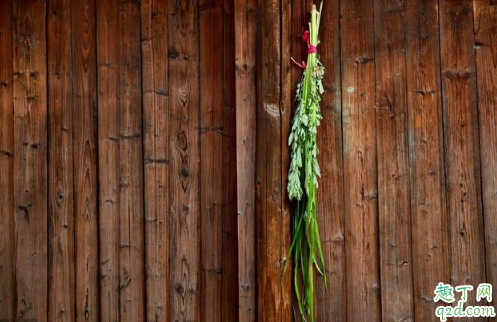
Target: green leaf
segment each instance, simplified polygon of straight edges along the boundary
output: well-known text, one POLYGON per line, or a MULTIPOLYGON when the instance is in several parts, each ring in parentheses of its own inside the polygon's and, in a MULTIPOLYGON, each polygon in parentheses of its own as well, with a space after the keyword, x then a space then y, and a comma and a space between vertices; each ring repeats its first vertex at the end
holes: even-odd
MULTIPOLYGON (((318 150, 316 143, 318 127, 322 118, 319 105, 321 99, 320 95, 324 92, 323 82, 324 70, 317 54, 309 54, 307 58, 307 68, 303 73, 301 81, 298 85, 296 95, 297 109, 292 121, 291 132, 288 139, 288 143, 291 149, 291 157, 287 188, 290 199, 297 199, 297 207, 294 217, 293 237, 287 255, 293 257, 293 283, 296 294, 298 310, 303 319, 314 322, 314 268, 324 277, 324 284, 327 289, 326 272, 324 259, 317 221, 316 196, 316 191, 318 184, 318 179, 321 175, 320 168, 317 160, 318 150)), ((318 45, 318 32, 320 20, 320 13, 313 5, 311 13, 311 20, 309 26, 310 40, 313 45, 318 45)), ((284 263, 282 275, 286 271, 290 258, 287 258, 284 263)))

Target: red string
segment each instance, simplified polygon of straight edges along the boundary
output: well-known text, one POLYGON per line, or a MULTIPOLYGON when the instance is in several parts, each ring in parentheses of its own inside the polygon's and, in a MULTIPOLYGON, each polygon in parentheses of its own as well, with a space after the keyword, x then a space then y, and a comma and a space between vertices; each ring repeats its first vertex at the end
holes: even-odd
MULTIPOLYGON (((307 53, 310 54, 317 54, 317 46, 314 46, 310 43, 309 32, 307 29, 302 35, 301 37, 303 41, 307 44, 307 53)), ((292 58, 290 59, 299 67, 306 70, 307 66, 306 64, 303 60, 302 63, 299 63, 292 58)))
POLYGON ((306 63, 303 60, 302 63, 299 63, 292 58, 294 57, 291 57, 292 62, 298 66, 299 67, 303 69, 306 69, 307 67, 306 63))
POLYGON ((307 29, 302 35, 302 40, 307 44, 308 48, 308 54, 317 53, 317 47, 312 45, 310 42, 309 32, 307 29))

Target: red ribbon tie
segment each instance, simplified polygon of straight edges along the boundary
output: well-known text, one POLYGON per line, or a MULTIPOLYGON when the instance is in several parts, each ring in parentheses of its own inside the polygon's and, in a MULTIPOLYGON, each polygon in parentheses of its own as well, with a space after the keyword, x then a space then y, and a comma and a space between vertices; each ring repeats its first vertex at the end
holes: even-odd
MULTIPOLYGON (((307 45, 307 53, 310 54, 317 54, 317 46, 314 46, 310 43, 309 32, 307 29, 306 31, 304 31, 301 37, 301 38, 307 45)), ((307 67, 306 63, 303 60, 302 63, 299 63, 292 58, 294 57, 291 57, 292 62, 302 69, 306 69, 307 67)))

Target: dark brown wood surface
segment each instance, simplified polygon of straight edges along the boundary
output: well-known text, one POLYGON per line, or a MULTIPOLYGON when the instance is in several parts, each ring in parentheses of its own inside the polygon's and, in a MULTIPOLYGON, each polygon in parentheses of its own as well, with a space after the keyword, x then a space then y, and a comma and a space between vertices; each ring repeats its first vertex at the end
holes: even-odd
POLYGON ((100 306, 101 310, 100 315, 102 321, 114 321, 119 319, 119 292, 115 292, 119 289, 119 233, 118 229, 119 221, 119 160, 119 139, 119 128, 118 121, 119 117, 118 102, 119 89, 118 82, 119 75, 118 62, 119 64, 117 39, 118 11, 115 3, 107 1, 105 2, 97 2, 97 69, 98 97, 97 101, 98 109, 98 126, 99 190, 99 242, 100 306))
POLYGON ((199 114, 199 54, 198 3, 194 0, 178 3, 169 0, 170 16, 168 31, 169 83, 169 104, 170 122, 169 126, 170 164, 170 192, 171 253, 170 265, 176 269, 171 269, 169 294, 171 303, 171 321, 200 321, 201 311, 200 267, 201 261, 199 245, 200 239, 199 231, 201 206, 199 190, 200 186, 200 175, 199 114))
POLYGON ((342 110, 341 95, 340 40, 340 14, 338 2, 324 2, 320 32, 320 41, 319 50, 321 61, 326 69, 323 84, 325 91, 322 96, 321 111, 323 118, 320 125, 317 144, 320 149, 320 153, 318 158, 322 175, 318 190, 318 217, 327 274, 328 290, 324 287, 322 278, 318 275, 316 291, 316 321, 346 321, 346 296, 337 297, 333 294, 345 294, 346 290, 345 269, 345 243, 343 189, 343 181, 342 110))
POLYGON ((99 197, 99 244, 100 302, 100 316, 103 321, 112 321, 119 320, 119 298, 120 290, 119 267, 119 214, 120 210, 119 181, 119 62, 118 35, 118 23, 119 15, 117 3, 107 2, 97 2, 97 49, 98 117, 99 197))
MULTIPOLYGON (((473 10, 471 1, 440 1, 440 36, 444 139, 445 143, 445 162, 450 254, 450 280, 453 285, 478 285, 486 280, 484 249, 485 249, 481 195, 481 182, 478 119, 477 94, 473 23, 473 10)), ((468 305, 477 305, 476 297, 472 296, 468 301, 468 305)), ((463 321, 475 320, 474 318, 462 318, 463 321)), ((476 320, 486 321, 483 317, 476 320)))
POLYGON ((201 211, 203 215, 201 219, 202 253, 201 284, 202 290, 209 296, 202 297, 201 321, 222 321, 222 267, 223 261, 222 252, 223 242, 222 235, 223 209, 221 201, 223 197, 224 184, 222 171, 215 171, 223 168, 223 152, 222 147, 224 131, 223 126, 223 63, 223 0, 199 0, 199 6, 201 10, 199 14, 200 68, 202 72, 200 76, 200 91, 204 94, 200 96, 200 130, 201 162, 200 173, 212 173, 208 176, 201 175, 201 202, 201 211))
POLYGON ((12 47, 13 43, 12 22, 12 1, 2 1, 0 4, 0 54, 2 58, 0 61, 0 169, 4 169, 0 178, 0 219, 0 310, 4 319, 13 319, 15 315, 15 282, 14 278, 15 274, 15 236, 14 223, 15 217, 14 194, 14 166, 13 162, 14 142, 14 126, 13 81, 12 47))
POLYGON ((288 234, 290 230, 282 225, 282 197, 285 192, 282 182, 282 172, 281 97, 282 93, 281 56, 281 36, 280 31, 282 27, 281 14, 281 3, 276 0, 260 2, 260 28, 257 38, 257 45, 260 49, 257 64, 257 73, 260 77, 257 83, 257 89, 256 174, 256 197, 257 263, 257 302, 260 306, 257 312, 257 321, 264 322, 272 322, 281 321, 284 313, 283 306, 283 285, 281 281, 281 272, 283 260, 282 252, 285 252, 284 233, 288 234))
POLYGON ((222 288, 221 294, 222 312, 222 322, 239 321, 239 311, 238 282, 238 257, 237 210, 237 176, 236 105, 236 98, 235 33, 235 11, 234 0, 224 0, 223 7, 223 85, 222 89, 223 97, 223 103, 222 152, 223 194, 221 199, 223 212, 222 223, 222 288))
POLYGON ((139 321, 144 319, 145 290, 144 265, 144 231, 143 190, 142 137, 141 88, 140 13, 140 1, 127 1, 119 3, 119 19, 117 40, 119 44, 118 52, 120 56, 118 65, 119 75, 119 90, 118 94, 119 114, 118 122, 119 126, 119 201, 120 205, 119 220, 119 291, 120 317, 121 321, 139 321))
POLYGON ((80 13, 71 15, 72 39, 72 103, 73 127, 74 199, 75 233, 74 237, 75 257, 74 267, 82 267, 75 270, 75 306, 76 321, 99 321, 100 314, 99 305, 99 288, 98 225, 98 190, 97 123, 95 117, 97 110, 97 74, 95 42, 96 31, 95 0, 86 0, 72 3, 71 11, 80 13))
POLYGON ((142 72, 143 128, 144 144, 143 148, 144 176, 145 225, 146 271, 146 319, 150 321, 165 322, 169 320, 170 309, 168 292, 163 291, 170 289, 169 277, 170 273, 169 263, 170 249, 169 194, 169 153, 170 149, 168 127, 169 123, 168 100, 168 76, 168 59, 166 54, 168 47, 168 7, 165 1, 148 0, 142 2, 141 32, 142 50, 142 72))
POLYGON ((47 22, 48 34, 47 44, 48 58, 48 78, 51 84, 48 88, 49 138, 49 147, 48 168, 49 178, 48 187, 49 219, 48 224, 49 236, 48 281, 49 287, 48 292, 49 298, 48 321, 74 321, 75 313, 74 292, 68 292, 74 288, 75 279, 74 272, 74 240, 75 232, 74 209, 73 128, 72 101, 71 38, 71 14, 70 1, 51 1, 47 6, 48 18, 47 22))
POLYGON ((280 245, 280 251, 279 268, 281 291, 281 321, 291 321, 293 316, 291 274, 281 275, 281 268, 287 256, 287 252, 291 244, 291 235, 289 231, 292 222, 292 218, 290 201, 286 192, 286 184, 288 180, 289 163, 284 160, 289 160, 290 154, 290 149, 288 145, 288 137, 290 133, 291 123, 291 118, 293 115, 292 107, 294 102, 292 86, 292 80, 291 61, 283 58, 291 56, 292 48, 292 7, 290 3, 283 1, 281 3, 281 32, 280 36, 281 42, 281 59, 280 63, 276 65, 280 69, 281 79, 281 93, 280 104, 281 126, 281 136, 280 138, 281 150, 281 226, 279 230, 281 240, 280 245))
POLYGON ((14 299, 15 319, 34 319, 39 322, 47 321, 48 315, 48 248, 48 205, 49 201, 48 186, 48 111, 47 88, 47 60, 46 5, 45 1, 13 1, 12 5, 13 51, 12 61, 13 83, 13 102, 14 114, 13 125, 14 143, 13 158, 15 222, 14 227, 14 280, 15 286, 14 299))
POLYGON ((409 169, 407 135, 407 104, 405 32, 405 3, 396 1, 382 0, 374 1, 375 35, 376 102, 377 128, 376 132, 377 146, 379 229, 381 284, 381 301, 390 305, 382 305, 382 319, 386 321, 406 321, 413 320, 413 288, 411 246, 410 204, 409 169))
POLYGON ((373 21, 373 1, 365 0, 355 0, 341 4, 341 40, 342 44, 341 59, 342 105, 344 197, 345 234, 347 299, 347 321, 381 321, 380 263, 378 217, 378 191, 375 98, 375 51, 373 21))
POLYGON ((422 0, 406 3, 406 35, 407 59, 407 90, 409 129, 410 195, 411 207, 413 278, 414 294, 414 321, 440 321, 433 313, 438 304, 432 301, 434 288, 439 282, 449 283, 449 254, 445 183, 442 114, 440 75, 439 32, 438 6, 422 0))
MULTIPOLYGON (((293 98, 302 73, 289 59, 306 60, 306 47, 299 36, 307 27, 311 0, 130 0, 37 0, 15 1, 0 1, 0 320, 75 321, 126 321, 285 322, 293 320, 291 274, 280 275, 291 239, 292 205, 285 194, 290 154, 287 142, 295 106, 293 98)), ((469 301, 474 306, 477 284, 497 281, 496 217, 497 163, 497 10, 493 0, 466 0, 343 0, 324 2, 318 50, 326 71, 321 106, 323 116, 318 135, 322 176, 318 192, 318 217, 327 270, 328 290, 317 277, 315 306, 317 321, 437 321, 433 291, 439 282, 474 285, 469 301)))
POLYGON ((94 322, 99 321, 100 314, 99 305, 99 281, 98 227, 98 192, 97 123, 95 116, 97 112, 96 43, 96 19, 95 15, 96 5, 94 0, 74 1, 71 7, 71 12, 79 12, 71 15, 72 41, 72 106, 73 128, 74 209, 75 223, 75 258, 74 267, 81 269, 75 269, 75 313, 77 322, 88 321, 94 322))
MULTIPOLYGON (((497 234, 497 201, 496 197, 497 189, 497 147, 497 31, 497 6, 490 1, 473 1, 474 16, 476 64, 478 91, 478 100, 480 147, 482 188, 485 236, 486 266, 487 282, 493 285, 497 284, 497 249, 495 241, 497 234)), ((497 296, 495 287, 492 296, 497 296)))
POLYGON ((236 127, 236 149, 237 203, 238 277, 239 321, 244 322, 255 322, 257 317, 256 306, 256 238, 255 185, 256 157, 255 153, 256 145, 256 93, 254 89, 256 85, 256 50, 257 0, 238 0, 234 2, 235 18, 234 24, 235 36, 235 69, 236 77, 235 81, 236 127))

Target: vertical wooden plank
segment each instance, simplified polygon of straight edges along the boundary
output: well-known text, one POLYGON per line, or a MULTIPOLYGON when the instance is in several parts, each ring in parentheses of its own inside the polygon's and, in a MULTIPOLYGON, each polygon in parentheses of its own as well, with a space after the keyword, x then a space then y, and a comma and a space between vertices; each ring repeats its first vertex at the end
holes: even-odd
MULTIPOLYGON (((279 65, 281 77, 281 94, 280 98, 281 136, 280 138, 281 150, 281 225, 279 228, 281 232, 280 251, 280 262, 283 263, 286 258, 291 242, 291 211, 290 201, 286 192, 290 162, 290 149, 288 145, 288 137, 290 133, 291 126, 292 108, 294 100, 291 96, 294 94, 292 86, 291 58, 292 48, 292 3, 288 1, 281 1, 281 26, 280 30, 281 44, 281 61, 279 65)), ((279 279, 282 287, 281 308, 281 321, 291 321, 293 318, 292 295, 292 275, 290 271, 279 279)), ((282 273, 282 264, 280 270, 280 276, 282 273)))
POLYGON ((13 66, 12 47, 13 43, 12 22, 12 1, 2 1, 0 4, 0 58, 0 103, 0 167, 4 173, 0 178, 0 204, 3 205, 0 210, 0 319, 14 319, 14 298, 15 294, 14 265, 15 238, 14 233, 14 174, 13 170, 14 136, 13 81, 13 66))
POLYGON ((140 5, 136 0, 127 2, 98 4, 98 20, 99 98, 99 140, 101 144, 100 150, 101 194, 101 236, 101 262, 104 282, 102 282, 102 318, 114 320, 136 321, 144 318, 144 302, 143 223, 143 194, 141 108, 141 97, 140 14, 140 5))
POLYGON ((382 319, 388 321, 408 321, 414 319, 413 304, 413 286, 411 244, 410 202, 409 183, 409 170, 407 136, 407 108, 406 75, 405 3, 396 1, 385 0, 374 2, 375 32, 376 102, 377 128, 378 184, 380 257, 381 275, 381 301, 389 305, 382 305, 382 319))
POLYGON ((98 219, 97 160, 96 113, 97 88, 96 79, 96 31, 95 0, 85 0, 83 1, 72 1, 72 13, 71 17, 72 31, 72 63, 73 141, 74 163, 75 243, 75 265, 76 269, 75 282, 76 293, 75 298, 75 305, 76 321, 95 322, 100 319, 99 300, 98 226, 98 219))
MULTIPOLYGON (((487 282, 493 285, 497 284, 497 245, 494 240, 497 235, 497 219, 495 215, 497 211, 497 199, 495 198, 497 189, 497 90, 497 6, 490 1, 473 0, 474 9, 475 41, 479 115, 482 182, 483 208, 485 217, 486 263, 487 282)), ((493 298, 497 297, 497 289, 493 289, 493 298)))
POLYGON ((342 106, 344 169, 344 200, 346 256, 347 310, 347 319, 351 321, 381 321, 378 230, 376 142, 375 105, 375 82, 373 21, 372 2, 367 0, 354 0, 341 3, 341 14, 342 18, 340 27, 342 48, 341 58, 342 62, 342 106))
MULTIPOLYGON (((483 221, 481 198, 479 146, 476 83, 474 52, 473 11, 471 1, 441 1, 440 6, 442 85, 443 93, 444 125, 447 199, 449 222, 449 233, 451 252, 450 264, 451 270, 451 284, 456 285, 466 284, 476 286, 480 283, 485 282, 485 267, 483 221)), ((470 297, 467 305, 478 305, 475 297, 470 297)))
POLYGON ((14 117, 14 175, 15 229, 15 247, 16 319, 35 319, 39 322, 47 320, 47 217, 47 110, 46 37, 46 1, 15 1, 13 5, 13 27, 14 117))
POLYGON ((326 68, 323 83, 325 91, 322 96, 320 107, 323 118, 318 132, 319 162, 321 169, 321 178, 319 182, 317 212, 318 210, 318 220, 327 272, 328 289, 326 291, 321 276, 316 280, 316 321, 346 321, 345 251, 344 211, 343 194, 343 179, 342 118, 340 71, 340 13, 338 1, 324 3, 323 7, 320 34, 320 44, 318 49, 321 61, 326 68))
POLYGON ((442 108, 441 101, 440 74, 438 2, 418 0, 406 3, 407 73, 407 91, 408 109, 410 180, 412 232, 412 248, 414 287, 414 321, 439 321, 434 312, 438 303, 433 302, 435 286, 440 282, 449 283, 449 274, 447 220, 445 189, 442 108))
POLYGON ((202 247, 201 288, 201 321, 221 321, 222 289, 222 255, 223 247, 222 242, 223 202, 223 136, 223 56, 219 54, 223 47, 223 0, 199 0, 200 80, 200 127, 201 135, 200 139, 201 153, 200 179, 201 203, 201 243, 202 247))
POLYGON ((119 309, 119 279, 119 216, 120 210, 119 187, 120 182, 119 153, 119 94, 119 32, 118 28, 119 16, 117 1, 97 1, 97 66, 98 88, 98 143, 99 175, 99 228, 100 238, 99 242, 100 252, 100 297, 101 317, 102 321, 116 321, 120 320, 119 309))
POLYGON ((140 1, 119 2, 119 50, 120 54, 119 71, 119 162, 120 166, 119 185, 120 214, 119 219, 119 268, 120 316, 122 321, 139 321, 145 318, 144 269, 144 237, 143 194, 142 131, 141 92, 140 1))
POLYGON ((256 281, 255 234, 255 180, 256 114, 256 82, 255 78, 256 70, 256 36, 257 14, 256 0, 238 0, 234 2, 235 18, 235 59, 236 77, 235 81, 236 103, 236 126, 237 192, 238 226, 238 268, 239 318, 240 322, 254 322, 256 318, 256 281))
POLYGON ((168 291, 170 287, 169 280, 170 275, 169 258, 170 254, 169 231, 169 138, 168 134, 169 120, 168 97, 169 93, 168 82, 168 61, 166 56, 168 40, 168 14, 167 1, 161 0, 147 0, 142 2, 142 70, 144 153, 145 225, 146 264, 147 320, 161 322, 169 321, 170 304, 168 291))
POLYGON ((282 27, 281 11, 282 7, 280 1, 274 1, 260 2, 260 29, 258 37, 258 44, 259 52, 257 89, 259 98, 257 106, 257 147, 256 176, 257 180, 256 197, 257 231, 258 322, 283 321, 287 314, 284 310, 287 297, 292 290, 287 287, 287 283, 281 283, 281 278, 283 258, 287 252, 283 249, 290 232, 290 227, 284 227, 283 220, 282 202, 284 190, 282 186, 282 112, 281 108, 285 90, 282 85, 283 76, 281 66, 282 40, 280 32, 282 27))
POLYGON ((170 296, 171 304, 171 321, 195 321, 200 320, 200 308, 199 271, 200 255, 199 244, 200 238, 198 229, 199 219, 199 160, 200 156, 198 135, 199 131, 199 92, 198 13, 198 2, 194 0, 181 1, 169 0, 169 6, 170 14, 168 36, 170 113, 169 142, 171 147, 170 172, 170 190, 171 258, 170 262, 171 268, 170 296))
POLYGON ((49 176, 49 258, 48 321, 75 321, 74 306, 74 210, 73 171, 73 131, 72 108, 71 31, 71 2, 62 0, 56 0, 48 2, 48 37, 47 41, 48 55, 48 77, 49 81, 48 94, 49 127, 50 131, 48 172, 49 176))
POLYGON ((223 257, 222 270, 223 274, 222 287, 222 322, 239 321, 238 275, 237 206, 237 170, 236 147, 236 92, 235 47, 235 22, 234 1, 230 0, 223 0, 223 46, 223 125, 222 129, 223 139, 223 161, 222 165, 223 173, 223 221, 222 225, 223 245, 223 257))

